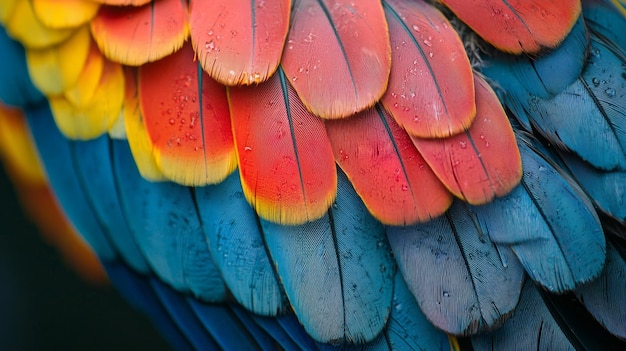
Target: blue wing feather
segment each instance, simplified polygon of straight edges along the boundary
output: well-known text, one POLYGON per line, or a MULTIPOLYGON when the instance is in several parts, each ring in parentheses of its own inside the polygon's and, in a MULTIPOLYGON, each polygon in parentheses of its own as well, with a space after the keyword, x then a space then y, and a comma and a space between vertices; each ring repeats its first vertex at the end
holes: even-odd
POLYGON ((286 300, 274 272, 272 264, 265 249, 257 215, 244 198, 238 174, 234 173, 219 185, 195 188, 195 196, 205 236, 214 261, 230 291, 238 302, 248 309, 260 315, 274 316, 286 308, 286 300))
POLYGON ((5 104, 10 106, 19 107, 35 106, 40 104, 46 99, 33 84, 30 78, 27 67, 24 49, 21 44, 13 40, 8 36, 4 27, 0 26, 0 46, 2 54, 2 63, 0 66, 0 101, 5 104))
POLYGON ((370 341, 380 333, 388 318, 392 295, 394 265, 384 237, 384 229, 368 212, 344 175, 339 172, 338 195, 336 202, 322 219, 299 226, 282 226, 261 220, 267 246, 290 302, 301 323, 314 339, 324 342, 339 343, 361 343, 370 341))

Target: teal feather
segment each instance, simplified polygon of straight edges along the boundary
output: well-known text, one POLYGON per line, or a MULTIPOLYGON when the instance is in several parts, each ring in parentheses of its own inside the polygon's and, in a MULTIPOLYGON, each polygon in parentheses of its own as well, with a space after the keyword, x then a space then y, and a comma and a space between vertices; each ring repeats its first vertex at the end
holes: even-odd
POLYGON ((24 49, 21 44, 13 40, 8 36, 4 27, 0 26, 0 43, 2 62, 0 66, 0 102, 6 105, 16 107, 34 107, 44 102, 45 98, 33 84, 30 79, 26 62, 24 49))

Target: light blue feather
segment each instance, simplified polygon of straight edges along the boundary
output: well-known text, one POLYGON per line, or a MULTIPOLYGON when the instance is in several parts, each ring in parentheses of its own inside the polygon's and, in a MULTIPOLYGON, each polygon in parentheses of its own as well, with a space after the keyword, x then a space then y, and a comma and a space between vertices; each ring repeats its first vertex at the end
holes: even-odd
POLYGON ((163 280, 181 292, 189 292, 205 301, 222 301, 226 294, 226 288, 213 262, 205 240, 190 189, 170 182, 155 183, 144 180, 139 174, 127 143, 115 142, 113 151, 114 165, 123 211, 137 243, 156 274, 163 280))
MULTIPOLYGON (((141 273, 147 273, 151 270, 139 249, 129 228, 126 219, 122 213, 116 185, 118 181, 114 175, 112 167, 112 142, 106 134, 98 138, 85 142, 70 142, 70 150, 75 161, 75 168, 86 195, 96 215, 112 245, 127 264, 135 270, 141 273)), ((116 141, 120 143, 126 141, 116 141)))
POLYGON ((324 217, 316 221, 297 226, 284 226, 262 221, 266 243, 289 300, 298 318, 310 335, 318 341, 337 344, 350 343, 362 343, 374 339, 383 329, 389 316, 393 287, 392 277, 395 268, 384 235, 383 227, 369 214, 343 173, 338 173, 338 193, 336 201, 324 217))
POLYGON ((506 317, 516 306, 523 279, 523 269, 510 251, 498 249, 489 239, 487 233, 482 231, 472 207, 456 200, 446 214, 427 222, 405 227, 387 227, 387 233, 396 260, 409 289, 415 297, 426 317, 436 326, 452 334, 470 334, 490 329, 502 323, 506 317))
POLYGON ((242 190, 239 175, 235 172, 219 185, 195 188, 195 196, 204 232, 214 261, 230 291, 238 302, 250 310, 261 315, 274 316, 286 308, 286 299, 276 278, 272 264, 265 248, 257 215, 245 199, 242 190))
POLYGON ((72 143, 62 135, 55 124, 48 104, 43 104, 38 107, 26 110, 28 123, 51 186, 63 210, 77 230, 97 254, 100 259, 105 261, 114 260, 117 255, 116 251, 109 241, 105 228, 96 215, 93 205, 86 193, 82 180, 78 175, 78 164, 72 153, 72 143))
POLYGON ((33 84, 30 79, 26 62, 24 49, 21 44, 13 40, 8 36, 4 27, 0 26, 0 52, 2 64, 0 64, 0 100, 3 104, 16 107, 34 107, 44 102, 45 98, 33 84))
POLYGON ((605 239, 599 220, 591 204, 579 188, 568 178, 535 152, 524 141, 519 143, 524 173, 521 185, 508 195, 489 204, 475 208, 479 221, 494 243, 511 247, 531 278, 551 291, 560 292, 572 289, 596 277, 601 271, 605 257, 605 239))

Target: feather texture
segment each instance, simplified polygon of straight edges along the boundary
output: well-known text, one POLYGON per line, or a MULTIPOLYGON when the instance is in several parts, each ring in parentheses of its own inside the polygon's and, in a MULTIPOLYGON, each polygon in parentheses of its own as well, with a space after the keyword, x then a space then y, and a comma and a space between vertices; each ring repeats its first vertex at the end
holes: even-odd
POLYGON ((385 11, 389 24, 393 63, 388 88, 381 101, 398 123, 411 135, 421 137, 443 137, 453 135, 461 132, 469 127, 476 114, 476 108, 473 76, 470 64, 459 36, 441 12, 422 1, 407 2, 399 0, 391 0, 384 3, 385 11))
POLYGON ((287 77, 305 106, 316 115, 326 118, 335 118, 346 117, 373 105, 383 94, 386 88, 390 72, 390 46, 386 22, 380 1, 368 0, 353 2, 346 0, 333 1, 323 0, 295 0, 291 17, 291 25, 283 55, 282 66, 287 77))
POLYGON ((85 24, 95 17, 99 8, 99 4, 91 1, 73 0, 33 0, 32 2, 34 11, 38 19, 46 26, 52 28, 71 28, 80 26, 85 24))
POLYGON ((266 80, 274 74, 280 61, 289 25, 289 16, 291 8, 291 0, 269 1, 260 0, 218 1, 203 1, 195 0, 190 3, 190 14, 189 18, 192 44, 205 71, 212 77, 219 82, 226 85, 234 85, 258 83, 266 80))

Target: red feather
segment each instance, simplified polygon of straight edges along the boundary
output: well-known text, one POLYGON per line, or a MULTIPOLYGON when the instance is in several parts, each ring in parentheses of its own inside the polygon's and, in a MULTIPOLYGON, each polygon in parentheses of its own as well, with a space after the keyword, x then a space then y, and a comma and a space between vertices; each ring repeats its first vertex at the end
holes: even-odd
POLYGON ((301 0, 295 4, 292 14, 292 24, 283 56, 282 66, 288 78, 307 108, 315 114, 325 118, 337 118, 349 116, 374 105, 381 97, 386 89, 390 71, 391 57, 387 25, 380 0, 361 0, 357 2, 345 0, 331 1, 301 0))
POLYGON ((92 35, 105 56, 117 62, 128 65, 139 65, 160 59, 179 49, 183 44, 188 34, 187 17, 187 6, 184 0, 161 0, 137 7, 102 6, 97 15, 91 22, 92 35))
POLYGON ((139 89, 141 108, 148 134, 153 144, 156 161, 165 176, 179 183, 189 185, 202 185, 220 182, 236 168, 235 154, 225 87, 210 78, 194 60, 194 51, 188 43, 178 52, 156 62, 143 65, 139 70, 139 89))
POLYGON ((270 80, 257 86, 230 88, 229 93, 233 130, 236 144, 243 190, 248 200, 262 217, 283 224, 299 224, 319 218, 325 214, 336 195, 337 178, 335 165, 331 147, 325 131, 323 121, 306 110, 291 87, 286 81, 284 73, 280 70, 270 80))
POLYGON ((581 12, 581 4, 579 0, 555 0, 551 1, 539 0, 477 0, 473 1, 461 0, 440 0, 447 6, 464 22, 468 25, 484 39, 501 50, 512 53, 519 54, 523 52, 536 53, 545 47, 552 48, 557 46, 563 40, 573 27, 581 12))
POLYGON ((476 117, 470 129, 463 133, 444 139, 424 139, 412 137, 414 144, 433 170, 450 191, 457 196, 472 204, 482 204, 491 200, 496 196, 504 196, 516 186, 521 178, 521 159, 512 129, 495 93, 482 78, 475 75, 475 80, 477 104, 477 112, 476 117))
POLYGON ((192 43, 202 65, 209 75, 224 85, 234 85, 259 83, 269 78, 276 70, 280 61, 289 24, 290 0, 221 0, 201 1, 195 0, 190 2, 190 26, 192 43))
POLYGON ((475 115, 476 110, 472 69, 460 38, 448 21, 438 10, 420 0, 408 2, 399 0, 388 0, 385 7, 389 25, 392 49, 392 67, 388 90, 382 98, 382 103, 400 125, 411 135, 422 137, 446 137, 460 132, 469 127, 475 115))
POLYGON ((442 214, 451 205, 452 197, 417 151, 410 138, 378 104, 376 107, 365 111, 354 117, 327 122, 326 127, 333 149, 336 161, 346 174, 371 213, 385 224, 398 225, 405 225, 428 220, 442 214))

